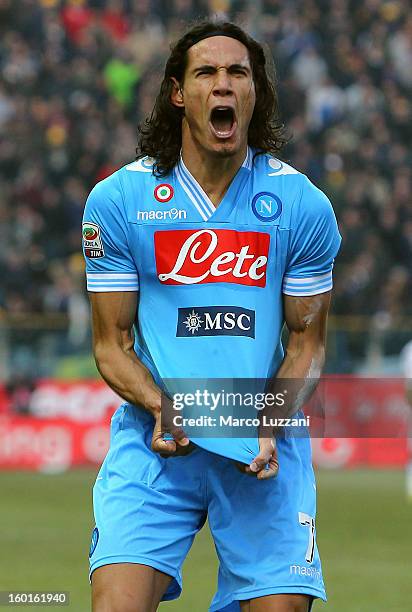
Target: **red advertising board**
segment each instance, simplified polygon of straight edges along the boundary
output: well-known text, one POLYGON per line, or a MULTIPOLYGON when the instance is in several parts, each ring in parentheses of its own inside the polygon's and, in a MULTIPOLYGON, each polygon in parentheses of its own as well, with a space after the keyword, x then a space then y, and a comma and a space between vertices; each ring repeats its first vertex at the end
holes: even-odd
POLYGON ((102 422, 98 424, 86 423, 82 424, 64 419, 53 419, 47 420, 30 417, 8 417, 2 416, 0 420, 0 469, 19 469, 47 471, 62 471, 73 467, 85 465, 97 465, 101 463, 107 451, 109 440, 109 422, 102 422))
MULTIPOLYGON (((12 411, 13 398, 0 386, 0 469, 27 469, 47 471, 59 471, 78 466, 101 464, 108 447, 110 417, 121 401, 102 381, 64 382, 45 380, 38 383, 27 396, 26 415, 17 415, 12 411)), ((329 379, 321 392, 323 404, 327 408, 321 435, 312 438, 314 462, 320 466, 334 468, 366 466, 371 467, 403 467, 408 460, 407 435, 407 418, 408 410, 404 398, 404 388, 401 380, 374 381, 370 379, 351 378, 348 385, 348 379, 329 379)))

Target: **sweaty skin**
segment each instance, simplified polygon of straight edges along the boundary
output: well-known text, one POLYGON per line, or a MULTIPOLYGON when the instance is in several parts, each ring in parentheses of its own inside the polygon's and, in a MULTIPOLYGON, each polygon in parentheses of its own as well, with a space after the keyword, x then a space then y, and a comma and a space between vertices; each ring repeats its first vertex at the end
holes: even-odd
POLYGON ((289 395, 288 409, 284 416, 289 417, 299 410, 310 398, 318 383, 324 363, 327 321, 327 316, 330 303, 331 292, 309 297, 298 297, 284 296, 285 310, 285 319, 290 333, 286 351, 286 356, 277 373, 276 378, 297 379, 297 385, 293 387, 293 393, 289 395))
MULTIPOLYGON (((161 424, 161 391, 154 381, 148 369, 143 365, 134 352, 133 324, 136 316, 137 300, 137 292, 117 292, 115 293, 91 293, 90 298, 92 307, 93 327, 93 346, 97 366, 102 376, 112 389, 128 402, 143 406, 155 417, 155 425, 152 442, 152 449, 163 454, 183 453, 189 442, 181 428, 168 429, 175 441, 163 441, 164 428, 161 424)), ((308 399, 316 386, 324 361, 327 313, 330 301, 330 292, 311 297, 298 297, 284 296, 285 319, 289 330, 289 338, 284 359, 275 378, 298 379, 301 386, 295 399, 291 398, 288 413, 281 415, 286 417, 296 412, 308 399), (306 323, 309 315, 312 322, 306 323)), ((260 452, 250 466, 240 465, 242 470, 250 474, 256 474, 259 479, 266 479, 277 475, 278 467, 276 449, 273 439, 268 437, 260 437, 260 452)))
POLYGON ((189 445, 189 441, 181 429, 175 428, 170 432, 175 440, 163 440, 163 433, 161 427, 161 403, 162 395, 161 391, 154 381, 150 372, 138 358, 134 350, 134 341, 133 326, 136 314, 138 292, 114 292, 112 293, 90 293, 92 312, 93 334, 93 351, 97 367, 103 378, 112 389, 125 400, 133 404, 142 406, 152 414, 155 419, 155 424, 152 442, 152 450, 164 454, 173 454, 178 450, 182 450, 189 445))
MULTIPOLYGON (((324 364, 326 335, 327 316, 330 303, 331 291, 326 293, 308 297, 295 297, 283 295, 284 305, 285 321, 289 331, 289 337, 285 353, 285 357, 275 377, 268 387, 268 391, 275 392, 280 379, 293 380, 297 381, 296 385, 288 384, 289 392, 287 407, 279 416, 288 417, 294 414, 309 400, 317 385, 324 364)), ((260 452, 251 464, 241 469, 247 473, 255 472, 260 480, 276 476, 279 468, 276 451, 276 446, 272 436, 267 435, 259 437, 260 452)))
POLYGON ((173 79, 174 86, 171 99, 174 105, 184 110, 182 125, 182 157, 186 166, 216 206, 220 203, 230 183, 245 159, 247 149, 249 125, 253 114, 256 97, 248 51, 244 45, 238 41, 224 36, 218 36, 200 41, 188 50, 188 63, 182 84, 173 79), (234 129, 230 137, 220 137, 213 128, 211 120, 212 109, 223 106, 232 108, 234 116, 234 129))

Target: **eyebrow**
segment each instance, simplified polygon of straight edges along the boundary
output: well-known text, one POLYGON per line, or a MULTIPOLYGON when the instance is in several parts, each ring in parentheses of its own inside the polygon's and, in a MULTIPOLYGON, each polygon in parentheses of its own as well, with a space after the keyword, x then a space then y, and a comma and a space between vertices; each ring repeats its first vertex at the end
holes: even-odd
MULTIPOLYGON (((193 73, 195 73, 201 71, 208 71, 213 72, 217 70, 216 66, 215 66, 207 64, 200 66, 196 67, 193 69, 193 73)), ((241 69, 246 71, 251 72, 250 66, 243 64, 236 63, 229 66, 228 68, 228 72, 241 69)))

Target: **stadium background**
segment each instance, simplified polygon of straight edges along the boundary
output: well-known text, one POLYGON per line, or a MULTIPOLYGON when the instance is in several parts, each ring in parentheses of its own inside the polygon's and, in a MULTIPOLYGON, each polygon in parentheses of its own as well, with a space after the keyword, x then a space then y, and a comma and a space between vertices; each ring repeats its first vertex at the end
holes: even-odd
MULTIPOLYGON (((107 441, 107 419, 117 400, 99 383, 90 353, 90 325, 79 230, 85 197, 95 183, 134 157, 137 124, 150 112, 170 43, 194 18, 215 15, 233 18, 269 48, 275 60, 283 118, 294 136, 283 157, 309 177, 332 198, 344 241, 335 270, 335 290, 329 329, 327 371, 362 386, 363 401, 354 407, 356 426, 361 415, 365 438, 339 437, 313 441, 319 472, 319 538, 330 599, 329 609, 337 612, 408 611, 411 602, 410 513, 404 491, 404 466, 407 460, 403 387, 402 349, 412 337, 412 150, 412 16, 408 0, 255 0, 67 0, 0 0, 0 467, 0 590, 65 590, 71 593, 70 611, 88 610, 87 549, 92 524, 90 486, 107 441), (386 410, 380 432, 395 421, 399 437, 374 439, 364 422, 386 410), (381 388, 375 378, 392 378, 381 388)), ((185 568, 185 590, 180 601, 162 606, 171 610, 206 610, 215 582, 215 560, 209 537, 204 529, 185 568)), ((347 408, 343 400, 336 413, 347 408)))

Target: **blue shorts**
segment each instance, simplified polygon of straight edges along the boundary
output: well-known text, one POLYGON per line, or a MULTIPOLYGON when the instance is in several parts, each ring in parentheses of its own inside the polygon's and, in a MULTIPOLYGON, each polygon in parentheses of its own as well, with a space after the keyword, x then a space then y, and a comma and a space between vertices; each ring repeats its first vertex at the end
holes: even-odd
POLYGON ((216 612, 228 606, 231 611, 237 608, 234 602, 277 593, 298 593, 326 599, 321 567, 315 537, 316 492, 309 438, 278 439, 279 474, 277 478, 261 481, 240 472, 232 460, 198 448, 185 457, 163 458, 150 449, 154 419, 146 412, 126 404, 118 409, 112 419, 110 449, 98 475, 93 492, 95 526, 90 553, 90 575, 97 567, 120 562, 139 563, 153 567, 173 577, 163 600, 178 598, 182 588, 181 568, 196 534, 208 519, 220 562, 217 591, 210 607, 210 612, 216 612))

